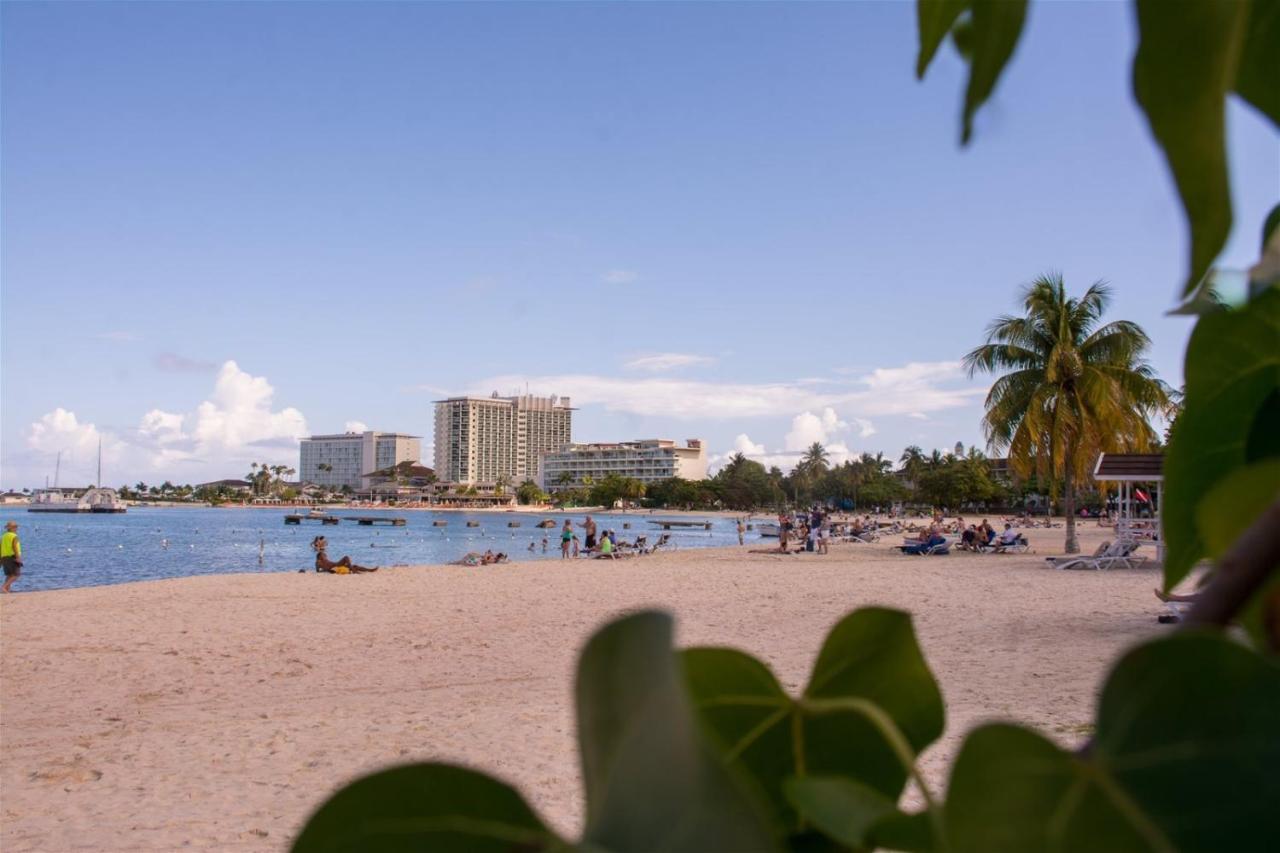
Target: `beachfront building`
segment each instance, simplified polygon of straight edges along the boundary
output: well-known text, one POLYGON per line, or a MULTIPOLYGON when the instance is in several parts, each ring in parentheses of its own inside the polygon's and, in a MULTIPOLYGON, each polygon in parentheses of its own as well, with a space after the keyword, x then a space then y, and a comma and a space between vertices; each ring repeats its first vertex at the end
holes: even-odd
POLYGON ((366 431, 361 433, 351 432, 340 434, 312 436, 301 440, 299 474, 301 481, 337 489, 347 486, 353 489, 366 488, 365 475, 407 461, 418 461, 421 456, 421 437, 406 434, 366 431))
POLYGON ((543 489, 549 491, 582 487, 588 478, 593 482, 599 482, 611 474, 636 479, 648 484, 676 477, 688 480, 702 480, 707 478, 707 463, 704 444, 700 439, 689 439, 683 447, 669 439, 645 439, 614 443, 571 444, 542 456, 538 480, 543 489))
POLYGON ((440 480, 460 484, 493 484, 505 481, 514 485, 537 476, 540 456, 571 443, 572 408, 568 397, 500 396, 495 392, 491 397, 457 397, 435 402, 435 471, 440 480))

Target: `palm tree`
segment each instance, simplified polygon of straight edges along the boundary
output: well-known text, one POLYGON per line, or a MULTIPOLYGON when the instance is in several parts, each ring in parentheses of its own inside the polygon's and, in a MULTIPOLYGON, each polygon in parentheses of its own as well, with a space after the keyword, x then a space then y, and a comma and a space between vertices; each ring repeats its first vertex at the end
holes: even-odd
POLYGON ((909 481, 915 482, 926 465, 926 458, 922 450, 919 446, 912 445, 907 447, 900 458, 901 468, 909 481))
POLYGON ((1079 299, 1067 297, 1062 277, 1056 274, 1038 278, 1023 290, 1024 316, 1000 316, 988 327, 987 342, 965 356, 964 363, 970 375, 1006 371, 993 384, 986 399, 983 429, 993 452, 1007 451, 1013 471, 1024 478, 1034 471, 1052 483, 1060 479, 1063 487, 1067 553, 1078 553, 1074 513, 1074 487, 1101 451, 1147 451, 1156 440, 1149 418, 1169 405, 1169 390, 1143 358, 1151 342, 1140 326, 1126 320, 1099 324, 1110 299, 1110 288, 1097 281, 1079 299))
POLYGON ((802 457, 800 464, 807 473, 817 473, 827 470, 829 462, 829 454, 821 443, 816 441, 807 448, 802 457))

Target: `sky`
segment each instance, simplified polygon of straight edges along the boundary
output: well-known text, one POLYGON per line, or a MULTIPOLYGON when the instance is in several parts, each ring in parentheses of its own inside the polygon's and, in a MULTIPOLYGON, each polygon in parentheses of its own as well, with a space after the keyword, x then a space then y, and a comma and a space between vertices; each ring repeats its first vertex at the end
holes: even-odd
MULTIPOLYGON (((105 483, 200 482, 246 474, 250 460, 296 465, 298 436, 366 427, 419 434, 430 460, 433 401, 445 395, 524 391, 572 398, 575 441, 702 437, 714 462, 737 450, 788 469, 800 448, 821 440, 838 460, 852 453, 983 444, 980 421, 988 379, 965 377, 959 363, 996 315, 1016 310, 1018 288, 1041 273, 1061 272, 1076 293, 1101 278, 1115 287, 1111 318, 1138 321, 1153 338, 1151 364, 1176 386, 1190 321, 1165 315, 1185 270, 1187 234, 1172 182, 1131 95, 1128 71, 1136 40, 1129 3, 1033 3, 1022 42, 966 149, 957 143, 965 67, 948 45, 920 83, 913 4, 4 3, 0 9, 0 241, 0 487, 43 486, 61 450, 61 485, 91 483, 101 440, 105 483)), ((1280 194, 1280 141, 1251 108, 1233 102, 1227 120, 1237 226, 1219 264, 1242 269, 1256 260, 1261 222, 1280 194)))

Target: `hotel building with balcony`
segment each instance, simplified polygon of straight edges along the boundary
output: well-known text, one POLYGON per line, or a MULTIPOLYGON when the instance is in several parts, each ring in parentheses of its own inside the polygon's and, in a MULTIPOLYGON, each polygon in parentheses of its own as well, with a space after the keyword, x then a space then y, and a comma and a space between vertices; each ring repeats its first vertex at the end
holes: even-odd
POLYGON ((419 461, 421 456, 421 437, 407 434, 366 431, 361 433, 349 433, 312 436, 301 440, 300 449, 299 479, 303 482, 334 488, 348 486, 353 489, 369 488, 367 474, 408 461, 419 461))
POLYGON ((677 477, 688 480, 702 480, 707 478, 707 463, 704 444, 700 439, 689 439, 683 447, 668 439, 647 439, 615 443, 571 444, 542 456, 538 480, 542 488, 549 491, 583 486, 586 477, 597 483, 611 474, 637 479, 647 484, 677 477))
POLYGON ((459 397, 435 401, 434 469, 441 481, 466 485, 492 484, 506 478, 514 486, 526 479, 537 479, 540 456, 571 443, 572 411, 568 397, 538 397, 527 395, 503 397, 495 393, 489 397, 459 397))

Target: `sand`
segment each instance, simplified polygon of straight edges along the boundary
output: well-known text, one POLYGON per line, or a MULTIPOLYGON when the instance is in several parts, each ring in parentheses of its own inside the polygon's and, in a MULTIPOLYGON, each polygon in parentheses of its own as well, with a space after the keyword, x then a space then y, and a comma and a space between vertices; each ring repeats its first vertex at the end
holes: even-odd
MULTIPOLYGON (((1035 725, 1069 746, 1086 737, 1098 687, 1108 664, 1125 646, 1158 633, 1155 569, 1063 572, 1044 567, 1043 555, 1061 553, 1062 529, 1029 531, 1037 554, 906 557, 883 544, 835 546, 829 556, 746 555, 743 549, 688 550, 627 561, 539 562, 482 568, 412 567, 359 576, 288 574, 217 576, 5 596, 0 601, 0 844, 7 853, 31 850, 283 850, 320 799, 346 779, 391 763, 433 758, 468 763, 514 782, 552 825, 573 832, 582 818, 570 684, 577 653, 592 628, 619 611, 654 605, 677 613, 679 643, 736 645, 764 659, 792 691, 800 688, 829 625, 848 611, 871 603, 908 609, 947 701, 947 732, 922 760, 929 778, 939 784, 964 732, 982 720, 1004 717, 1035 725)), ((1088 523, 1080 527, 1086 552, 1110 533, 1088 523)))

